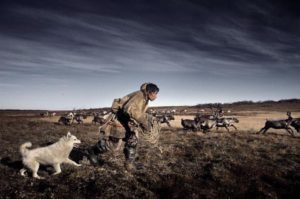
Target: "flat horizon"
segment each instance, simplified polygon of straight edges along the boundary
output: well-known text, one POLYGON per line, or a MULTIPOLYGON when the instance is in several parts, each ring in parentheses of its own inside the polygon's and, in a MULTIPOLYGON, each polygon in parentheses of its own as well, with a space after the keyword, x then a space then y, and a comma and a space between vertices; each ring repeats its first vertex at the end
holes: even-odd
MULTIPOLYGON (((215 104, 228 105, 240 103, 244 104, 251 103, 257 104, 262 103, 268 103, 272 102, 277 103, 281 101, 286 101, 284 102, 290 101, 294 101, 294 100, 298 102, 299 101, 300 103, 300 99, 295 98, 291 98, 289 99, 271 100, 255 101, 249 100, 230 102, 218 102, 202 103, 191 105, 170 105, 152 106, 147 107, 149 108, 153 108, 172 107, 191 107, 202 106, 211 104, 215 104)), ((4 109, 0 109, 0 111, 62 111, 79 110, 98 109, 108 109, 111 107, 109 106, 105 107, 95 107, 79 109, 21 109, 23 108, 17 109, 9 109, 11 108, 4 109)))

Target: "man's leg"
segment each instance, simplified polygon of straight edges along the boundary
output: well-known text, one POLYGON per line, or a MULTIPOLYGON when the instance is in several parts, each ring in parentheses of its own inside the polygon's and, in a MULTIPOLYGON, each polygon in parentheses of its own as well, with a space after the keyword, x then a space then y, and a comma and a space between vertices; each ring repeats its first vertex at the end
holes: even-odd
POLYGON ((135 167, 134 166, 134 162, 136 157, 136 153, 138 141, 138 139, 137 137, 133 132, 130 137, 126 140, 124 151, 126 161, 125 163, 125 167, 128 171, 132 171, 135 167))
POLYGON ((100 163, 98 157, 99 154, 104 153, 110 150, 108 144, 109 140, 104 138, 100 138, 100 139, 95 145, 88 149, 87 150, 88 154, 88 158, 93 165, 95 166, 100 165, 100 163))

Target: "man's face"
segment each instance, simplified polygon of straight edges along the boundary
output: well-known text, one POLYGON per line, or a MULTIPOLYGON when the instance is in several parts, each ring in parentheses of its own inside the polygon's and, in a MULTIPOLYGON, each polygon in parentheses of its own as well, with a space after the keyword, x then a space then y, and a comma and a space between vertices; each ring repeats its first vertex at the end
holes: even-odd
POLYGON ((157 97, 157 94, 159 93, 155 92, 150 92, 149 94, 148 92, 148 97, 150 101, 154 101, 157 97))

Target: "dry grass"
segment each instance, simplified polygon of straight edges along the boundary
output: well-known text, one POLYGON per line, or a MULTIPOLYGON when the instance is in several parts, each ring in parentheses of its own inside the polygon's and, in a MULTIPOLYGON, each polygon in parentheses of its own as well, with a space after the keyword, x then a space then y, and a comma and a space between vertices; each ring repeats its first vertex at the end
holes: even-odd
MULTIPOLYGON (((234 116, 239 118, 240 122, 237 126, 239 130, 228 133, 224 131, 215 131, 205 134, 198 132, 184 132, 180 127, 180 118, 192 118, 192 115, 182 116, 176 116, 176 120, 171 122, 172 128, 168 128, 164 124, 159 145, 163 150, 162 154, 158 149, 140 141, 138 162, 144 163, 145 169, 137 171, 131 174, 126 172, 123 167, 124 157, 122 153, 108 153, 103 155, 104 165, 100 167, 94 167, 88 164, 78 168, 66 165, 61 166, 63 171, 59 176, 49 176, 53 170, 49 167, 42 168, 39 175, 46 176, 46 180, 37 180, 30 177, 24 178, 17 172, 22 166, 18 149, 19 145, 26 141, 31 141, 35 146, 44 145, 55 141, 69 131, 75 134, 82 142, 81 149, 72 151, 71 158, 77 161, 82 161, 84 149, 97 141, 98 135, 97 130, 99 126, 90 124, 91 118, 85 119, 85 124, 68 126, 57 125, 58 116, 53 118, 41 119, 32 115, 7 117, 2 115, 0 119, 0 136, 1 141, 0 152, 1 163, 0 168, 1 198, 225 198, 295 198, 300 196, 300 156, 299 133, 295 139, 282 130, 272 130, 264 136, 254 133, 263 126, 266 118, 286 118, 286 111, 278 112, 265 111, 263 112, 247 110, 249 111, 235 111, 234 116)), ((293 112, 294 116, 300 117, 300 112, 293 112)))

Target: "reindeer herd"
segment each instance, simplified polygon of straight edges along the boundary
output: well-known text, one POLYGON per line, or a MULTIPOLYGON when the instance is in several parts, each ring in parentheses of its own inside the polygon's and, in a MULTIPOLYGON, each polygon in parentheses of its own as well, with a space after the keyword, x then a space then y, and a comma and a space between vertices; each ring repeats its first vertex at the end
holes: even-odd
MULTIPOLYGON (((84 119, 88 119, 86 118, 91 114, 81 113, 77 113, 69 112, 69 113, 65 115, 60 117, 58 121, 59 124, 68 125, 70 125, 76 122, 77 124, 81 124, 84 123, 84 119)), ((102 114, 98 113, 92 113, 92 114, 94 117, 92 121, 93 124, 95 124, 99 123, 101 125, 105 123, 105 119, 104 115, 107 113, 104 111, 103 110, 102 114)))
MULTIPOLYGON (((240 122, 236 117, 232 117, 224 116, 224 112, 221 106, 214 107, 210 106, 211 114, 204 114, 204 110, 199 113, 195 115, 194 119, 181 119, 181 124, 183 128, 186 132, 191 131, 201 131, 205 134, 215 128, 217 130, 220 128, 225 128, 229 133, 231 128, 237 130, 236 124, 240 122)), ((64 125, 70 125, 74 123, 80 124, 84 123, 84 119, 85 119, 89 116, 93 116, 92 124, 96 124, 103 125, 106 121, 106 119, 111 112, 103 111, 102 112, 84 113, 76 113, 70 112, 64 115, 59 117, 58 123, 64 125)), ((294 118, 291 116, 291 112, 287 112, 288 119, 276 120, 266 120, 264 127, 260 129, 257 133, 260 134, 265 134, 270 128, 279 129, 285 129, 289 134, 293 136, 295 135, 292 126, 300 134, 300 118, 294 118)), ((156 111, 153 109, 149 109, 148 113, 154 116, 154 117, 160 124, 165 123, 169 127, 171 127, 170 121, 175 119, 176 110, 160 111, 156 111)), ((40 113, 41 117, 55 116, 55 113, 40 113)), ((181 114, 187 112, 186 110, 177 111, 181 114)))
MULTIPOLYGON (((213 110, 211 106, 212 112, 213 113, 209 115, 203 114, 197 114, 193 120, 189 119, 181 119, 181 124, 185 130, 191 130, 196 131, 201 130, 205 133, 209 131, 215 127, 218 131, 218 128, 223 127, 229 132, 229 127, 233 127, 236 131, 237 130, 236 123, 240 123, 238 119, 234 117, 224 117, 222 108, 220 107, 219 106, 217 110, 213 110)), ((257 134, 265 134, 270 128, 279 129, 285 129, 290 135, 295 136, 294 132, 292 128, 293 127, 299 134, 300 132, 300 118, 294 118, 291 116, 291 112, 287 112, 287 114, 288 118, 284 120, 285 119, 279 120, 266 120, 265 125, 265 126, 258 131, 257 134)))
POLYGON ((240 122, 237 118, 233 117, 224 117, 224 113, 221 107, 219 105, 215 111, 213 108, 214 107, 210 107, 212 111, 212 114, 204 114, 200 113, 195 116, 193 120, 189 119, 181 119, 181 126, 182 124, 184 130, 189 130, 196 131, 200 130, 204 132, 205 133, 209 132, 211 129, 216 128, 218 131, 218 128, 225 128, 229 133, 229 127, 233 127, 237 131, 237 127, 233 124, 240 122))

